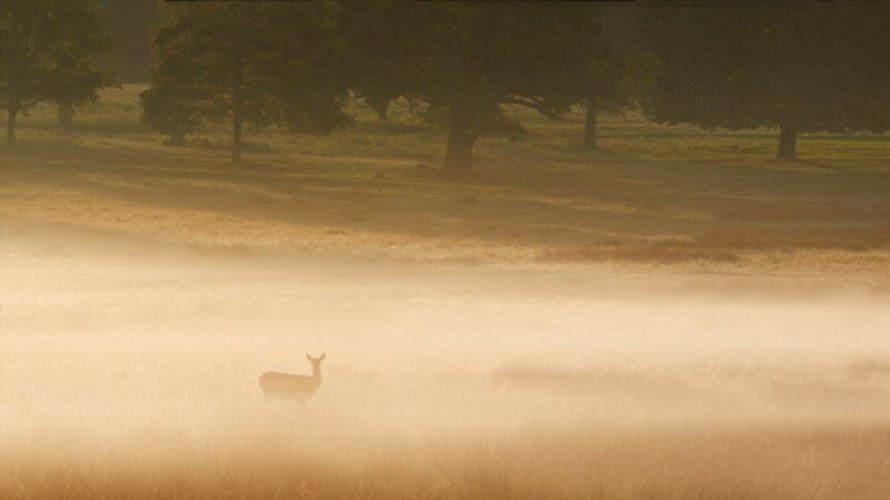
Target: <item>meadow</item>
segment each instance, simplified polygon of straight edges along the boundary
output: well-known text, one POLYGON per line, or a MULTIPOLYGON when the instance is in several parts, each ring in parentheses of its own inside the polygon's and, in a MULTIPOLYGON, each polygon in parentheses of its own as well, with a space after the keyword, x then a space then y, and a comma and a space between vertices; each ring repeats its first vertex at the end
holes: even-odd
POLYGON ((555 123, 518 110, 531 134, 523 143, 484 138, 477 147, 478 177, 463 183, 416 175, 415 163, 437 164, 445 136, 395 103, 390 122, 379 122, 357 102, 357 126, 325 137, 291 136, 273 129, 248 129, 245 163, 230 164, 226 126, 206 127, 183 148, 170 147, 139 123, 136 86, 124 86, 76 113, 73 136, 56 133, 53 108, 39 108, 20 120, 20 147, 0 153, 0 498, 415 498, 884 499, 890 490, 890 136, 811 134, 799 138, 800 162, 775 161, 776 130, 712 131, 648 123, 636 113, 601 118, 599 151, 581 149, 582 112, 555 123), (256 378, 268 369, 307 374, 306 354, 327 353, 320 390, 306 406, 263 402, 256 378))

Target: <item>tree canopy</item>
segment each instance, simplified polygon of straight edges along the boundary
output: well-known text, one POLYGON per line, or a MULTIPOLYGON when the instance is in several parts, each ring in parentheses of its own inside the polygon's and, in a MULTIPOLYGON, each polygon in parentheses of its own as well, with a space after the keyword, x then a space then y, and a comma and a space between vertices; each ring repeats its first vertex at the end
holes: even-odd
POLYGON ((209 2, 174 6, 174 20, 159 31, 156 40, 158 59, 152 87, 142 95, 146 122, 159 131, 170 134, 175 143, 206 120, 231 120, 233 134, 232 159, 239 162, 242 155, 243 123, 259 125, 279 125, 298 132, 327 132, 351 122, 342 110, 347 89, 332 76, 332 66, 337 59, 335 52, 333 14, 329 5, 321 3, 239 2, 209 2))
POLYGON ((109 54, 111 47, 110 40, 101 33, 92 2, 85 0, 3 0, 0 5, 0 107, 7 111, 7 145, 16 144, 16 119, 18 114, 42 102, 48 101, 70 106, 98 99, 98 89, 113 84, 112 68, 101 59, 109 54))
POLYGON ((853 8, 847 4, 821 2, 805 6, 797 3, 761 4, 731 4, 691 3, 650 6, 643 10, 641 20, 644 35, 659 64, 645 110, 648 116, 661 123, 688 123, 708 128, 742 129, 763 126, 780 127, 779 158, 794 159, 797 133, 821 131, 840 132, 863 131, 882 132, 890 128, 890 72, 886 69, 890 54, 890 41, 887 28, 890 24, 890 7, 873 3, 868 9, 853 8))
POLYGON ((353 69, 358 74, 374 73, 374 88, 381 92, 389 90, 392 96, 407 93, 420 97, 430 105, 426 116, 444 121, 450 130, 443 168, 447 174, 461 176, 473 171, 473 146, 479 137, 495 135, 518 139, 524 132, 520 124, 504 114, 503 105, 517 105, 533 109, 549 117, 559 117, 586 95, 583 70, 601 37, 596 9, 588 5, 566 4, 514 3, 508 8, 495 3, 451 2, 359 1, 344 5, 343 27, 353 69))

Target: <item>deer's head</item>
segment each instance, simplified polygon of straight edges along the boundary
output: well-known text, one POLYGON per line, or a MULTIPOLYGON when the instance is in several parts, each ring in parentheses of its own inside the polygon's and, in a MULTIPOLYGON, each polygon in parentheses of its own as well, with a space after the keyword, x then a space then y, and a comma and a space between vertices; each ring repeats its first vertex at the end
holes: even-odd
POLYGON ((326 354, 324 353, 319 357, 314 359, 311 355, 307 354, 306 355, 307 360, 312 364, 313 370, 317 372, 320 368, 320 364, 325 358, 326 354))

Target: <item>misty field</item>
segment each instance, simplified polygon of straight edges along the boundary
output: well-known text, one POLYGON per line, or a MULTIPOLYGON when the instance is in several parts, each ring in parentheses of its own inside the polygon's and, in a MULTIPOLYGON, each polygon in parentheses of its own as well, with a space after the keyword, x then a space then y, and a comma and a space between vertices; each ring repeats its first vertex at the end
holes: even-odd
POLYGON ((392 121, 380 124, 356 103, 357 126, 326 137, 289 136, 274 130, 248 130, 244 165, 229 164, 225 129, 206 129, 183 148, 169 147, 139 124, 136 87, 128 86, 75 114, 74 136, 57 135, 52 108, 40 108, 20 119, 19 148, 0 153, 0 498, 421 498, 882 499, 890 496, 890 137, 804 135, 798 145, 802 162, 774 161, 776 131, 725 132, 653 125, 634 114, 601 118, 600 151, 580 148, 581 114, 558 123, 523 115, 532 134, 526 142, 479 141, 477 180, 457 183, 415 174, 415 163, 437 164, 444 148, 444 135, 394 104, 392 121), (306 406, 263 401, 256 379, 267 370, 309 373, 305 354, 324 353, 323 384, 306 406))

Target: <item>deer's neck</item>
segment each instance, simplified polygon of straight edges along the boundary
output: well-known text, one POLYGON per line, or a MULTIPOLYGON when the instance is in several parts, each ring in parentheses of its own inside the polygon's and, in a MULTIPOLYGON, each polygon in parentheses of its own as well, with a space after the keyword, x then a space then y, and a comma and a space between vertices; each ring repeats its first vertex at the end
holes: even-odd
POLYGON ((320 367, 313 367, 312 379, 316 384, 320 384, 321 380, 321 374, 320 367))

